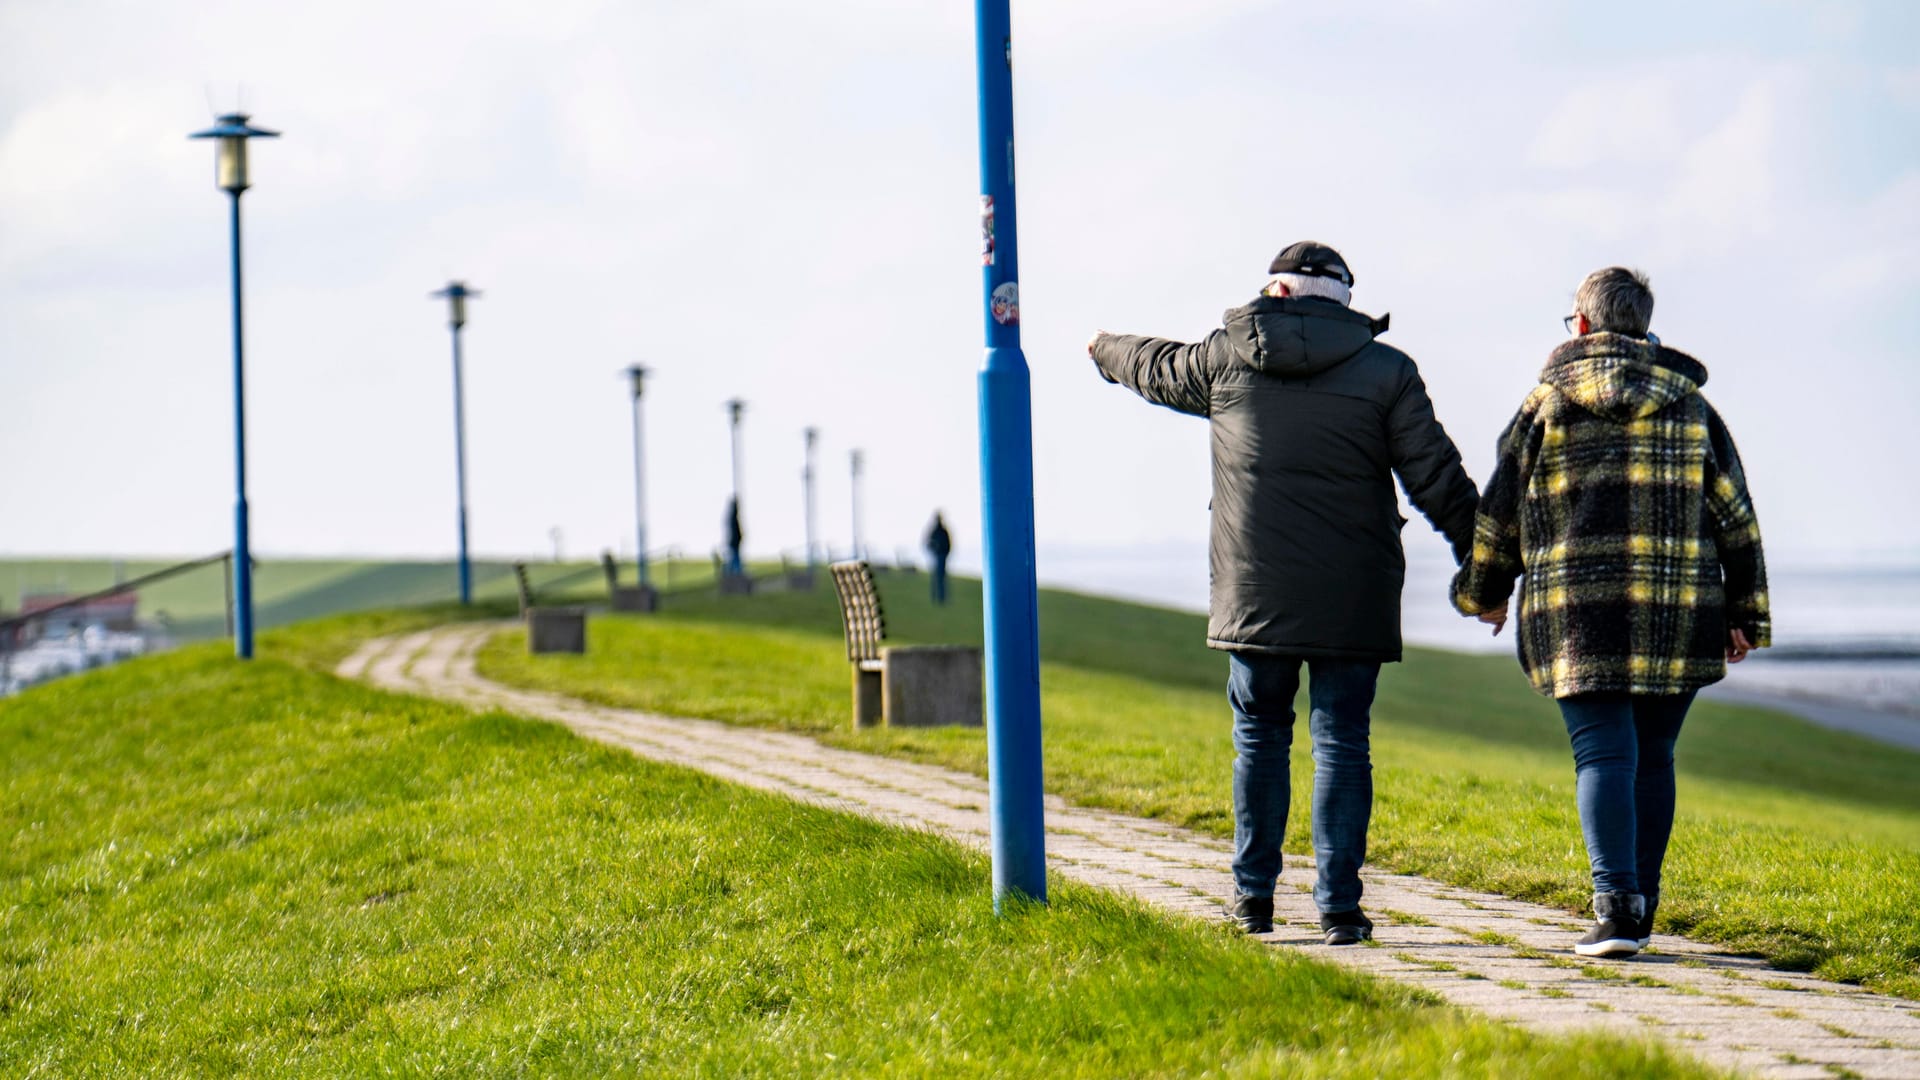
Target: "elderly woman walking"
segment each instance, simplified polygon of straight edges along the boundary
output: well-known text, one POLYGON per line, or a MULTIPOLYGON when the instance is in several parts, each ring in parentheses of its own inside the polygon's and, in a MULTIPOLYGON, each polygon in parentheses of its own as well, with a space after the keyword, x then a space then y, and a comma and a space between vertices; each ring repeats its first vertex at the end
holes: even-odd
POLYGON ((1581 956, 1631 956, 1648 945, 1675 808, 1674 746, 1698 690, 1725 677, 1727 665, 1770 643, 1770 615, 1760 533, 1735 445, 1721 418, 1700 393, 1708 374, 1698 360, 1663 345, 1649 330, 1654 297, 1644 276, 1618 267, 1595 272, 1580 285, 1566 323, 1575 337, 1554 350, 1537 385, 1499 441, 1499 461, 1478 508, 1471 554, 1452 584, 1455 608, 1501 630, 1516 577, 1522 577, 1517 613, 1519 659, 1535 689, 1556 699, 1569 734, 1577 772, 1577 802, 1592 871, 1596 924, 1573 948, 1581 956))

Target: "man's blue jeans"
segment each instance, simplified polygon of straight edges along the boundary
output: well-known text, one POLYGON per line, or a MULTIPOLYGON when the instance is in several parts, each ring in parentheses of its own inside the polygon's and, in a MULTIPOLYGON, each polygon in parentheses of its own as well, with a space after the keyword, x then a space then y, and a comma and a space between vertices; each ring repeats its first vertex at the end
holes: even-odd
POLYGON ((1577 695, 1559 700, 1575 758, 1577 803, 1591 866, 1595 893, 1644 894, 1650 907, 1659 897, 1661 870, 1675 815, 1674 745, 1695 694, 1643 695, 1613 693, 1577 695))
POLYGON ((1230 655, 1229 697, 1235 716, 1233 739, 1236 752, 1233 776, 1236 852, 1232 867, 1240 893, 1257 897, 1272 896, 1281 867, 1281 849, 1291 798, 1289 758, 1295 718, 1293 708, 1303 661, 1309 673, 1310 730, 1315 768, 1312 810, 1313 844, 1320 874, 1313 894, 1321 913, 1336 913, 1358 909, 1362 893, 1359 870, 1364 861, 1372 798, 1369 745, 1370 713, 1379 675, 1379 663, 1324 660, 1235 652, 1230 655))

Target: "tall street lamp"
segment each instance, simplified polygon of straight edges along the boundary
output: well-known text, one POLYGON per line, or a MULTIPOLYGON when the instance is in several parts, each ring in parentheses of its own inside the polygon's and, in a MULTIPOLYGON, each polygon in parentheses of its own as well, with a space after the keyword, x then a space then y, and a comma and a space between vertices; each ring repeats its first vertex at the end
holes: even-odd
POLYGON ((634 460, 638 583, 644 589, 650 585, 645 494, 642 406, 643 381, 648 369, 640 365, 632 365, 625 370, 631 381, 634 460))
POLYGON ((729 415, 731 446, 732 480, 732 495, 737 501, 742 494, 741 423, 745 404, 744 400, 736 398, 728 401, 726 405, 729 415))
POLYGON ((745 406, 744 400, 737 398, 726 401, 730 427, 732 493, 729 505, 728 530, 729 556, 727 572, 730 576, 739 577, 745 573, 741 547, 743 534, 742 519, 742 417, 745 406))
POLYGON ((862 480, 864 468, 864 452, 858 448, 850 451, 851 485, 852 558, 857 560, 863 557, 864 546, 862 532, 862 480))
POLYGON ((468 535, 467 489, 464 443, 463 371, 461 345, 462 330, 467 321, 466 300, 479 297, 481 293, 456 280, 451 282, 443 289, 431 294, 431 298, 448 300, 452 348, 454 393, 454 412, 456 439, 458 564, 460 601, 462 605, 470 605, 472 596, 468 535))
POLYGON ((217 139, 216 185, 230 195, 230 265, 231 269, 236 473, 235 536, 233 559, 235 653, 239 659, 250 659, 253 654, 253 609, 250 544, 246 476, 246 444, 241 247, 241 195, 250 186, 247 139, 277 137, 280 133, 250 126, 248 114, 234 113, 218 117, 215 127, 188 136, 195 139, 217 139))
POLYGON ((803 430, 804 448, 804 462, 802 475, 805 524, 806 561, 808 578, 810 582, 816 569, 816 511, 815 488, 815 458, 819 433, 817 428, 809 426, 803 430))
POLYGON ((978 88, 985 358, 978 377, 984 538, 985 668, 993 893, 997 912, 1014 892, 1040 902, 1046 899, 1037 600, 1034 549, 1032 429, 1029 368, 1020 346, 1009 0, 976 0, 976 64, 978 88))

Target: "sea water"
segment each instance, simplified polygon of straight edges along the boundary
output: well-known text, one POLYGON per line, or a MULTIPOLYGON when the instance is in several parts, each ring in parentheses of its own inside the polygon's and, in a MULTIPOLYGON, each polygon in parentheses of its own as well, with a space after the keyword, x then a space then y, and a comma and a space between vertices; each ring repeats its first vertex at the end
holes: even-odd
MULTIPOLYGON (((1769 567, 1775 646, 1730 669, 1727 687, 1753 694, 1803 697, 1920 716, 1920 560, 1804 556, 1782 560, 1769 567)), ((1206 611, 1208 575, 1205 543, 1170 543, 1126 548, 1043 547, 1037 554, 1041 583, 1198 612, 1206 611)), ((1408 644, 1465 652, 1513 654, 1512 624, 1496 639, 1487 626, 1455 614, 1447 598, 1454 565, 1443 546, 1410 537, 1406 588, 1403 597, 1403 633, 1408 644)))

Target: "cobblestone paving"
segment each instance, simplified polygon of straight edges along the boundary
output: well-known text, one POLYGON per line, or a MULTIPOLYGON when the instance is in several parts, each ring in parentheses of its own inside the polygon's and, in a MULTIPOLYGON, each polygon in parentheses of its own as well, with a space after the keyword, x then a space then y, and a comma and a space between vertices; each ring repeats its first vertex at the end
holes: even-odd
MULTIPOLYGON (((1260 940, 1424 988, 1453 1003, 1539 1030, 1598 1028, 1664 1037, 1713 1063, 1772 1078, 1857 1077, 1920 1080, 1920 1003, 1865 992, 1677 938, 1657 937, 1652 951, 1630 961, 1590 961, 1571 955, 1568 944, 1586 924, 1562 911, 1405 875, 1365 871, 1367 909, 1377 924, 1375 947, 1329 948, 1319 945, 1310 859, 1290 855, 1276 902, 1276 931, 1260 940)), ((590 738, 804 802, 938 833, 981 849, 987 845, 986 782, 969 774, 824 746, 805 736, 596 706, 560 695, 505 687, 478 677, 475 651, 501 624, 469 624, 371 641, 340 665, 338 674, 392 689, 555 720, 590 738)), ((1049 866, 1068 879, 1131 893, 1178 914, 1217 920, 1231 888, 1227 842, 1146 819, 1072 806, 1047 797, 1049 866)))

